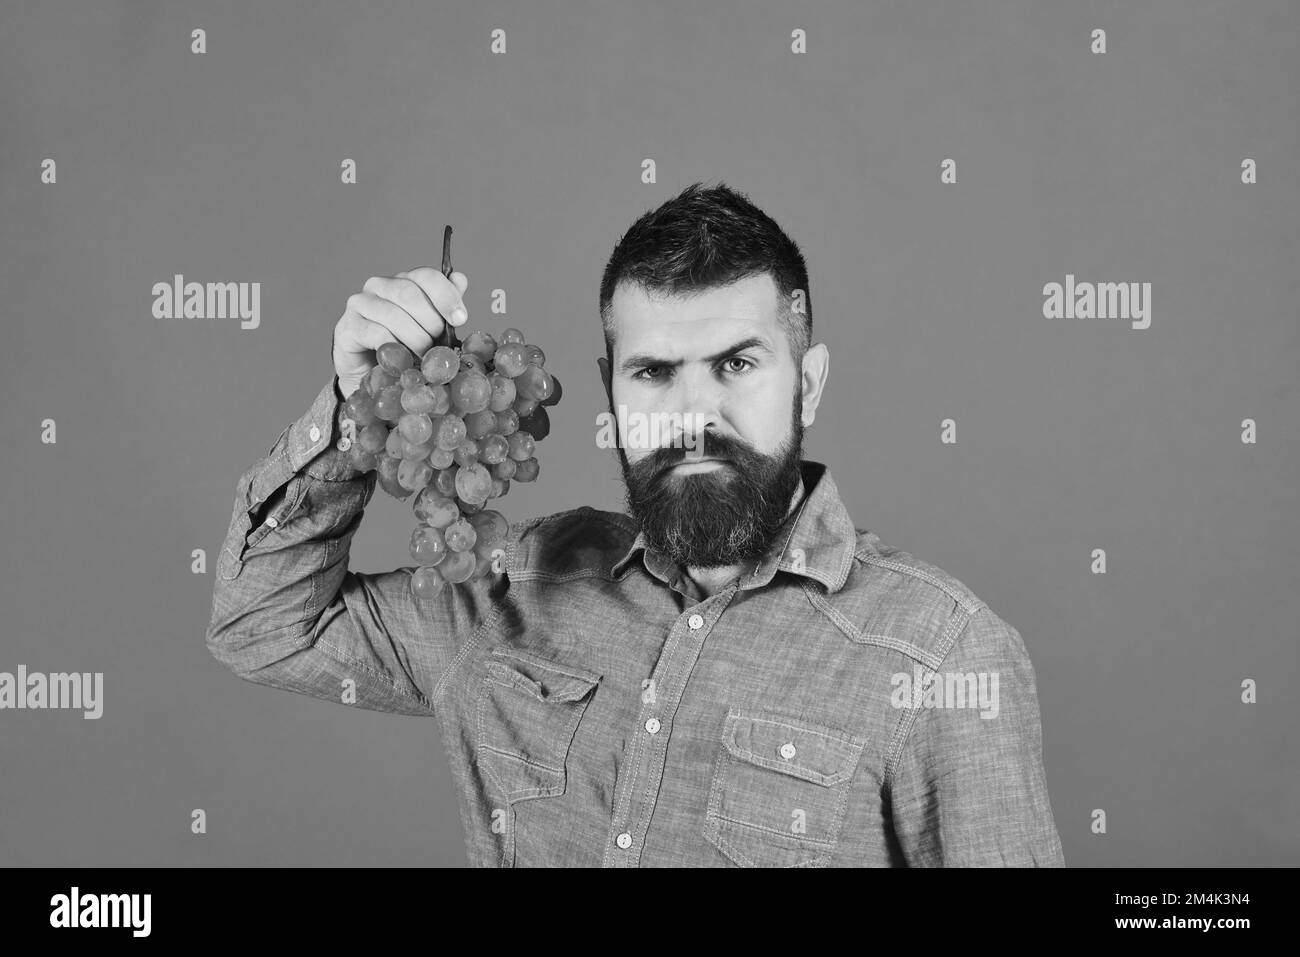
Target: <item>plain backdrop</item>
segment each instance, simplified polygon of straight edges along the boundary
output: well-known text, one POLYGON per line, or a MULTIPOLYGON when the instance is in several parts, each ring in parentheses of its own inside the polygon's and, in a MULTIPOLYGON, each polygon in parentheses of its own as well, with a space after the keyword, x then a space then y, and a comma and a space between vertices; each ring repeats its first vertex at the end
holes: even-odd
MULTIPOLYGON (((5 2, 0 3, 0 369, 4 479, 0 486, 0 670, 104 672, 104 717, 65 711, 0 711, 0 865, 463 865, 461 826, 434 721, 368 712, 240 682, 204 649, 215 565, 240 477, 329 380, 331 326, 368 277, 439 262, 443 224, 454 225, 453 264, 469 276, 470 328, 522 328, 566 386, 536 484, 516 487, 502 504, 512 521, 583 505, 620 510, 623 492, 615 453, 596 447, 599 276, 614 243, 635 218, 698 179, 745 191, 799 242, 809 264, 814 335, 831 349, 829 386, 804 454, 829 465, 857 525, 960 578, 1023 635, 1038 675, 1050 796, 1070 866, 1300 864, 1297 439, 1300 10, 1294 2, 633 2, 5 2), (1152 324, 1043 318, 1043 285, 1070 274, 1082 281, 1152 283, 1152 324), (154 319, 151 287, 178 274, 200 282, 261 282, 261 322, 154 319), (487 311, 494 288, 508 291, 508 318, 487 311), (191 549, 207 550, 207 574, 191 574, 191 549), (207 834, 190 834, 192 809, 207 811, 207 834), (358 162, 358 183, 339 182, 344 159, 358 162), (1258 183, 1241 183, 1242 159, 1258 163, 1258 183), (1091 573, 1094 548, 1106 549, 1108 574, 1091 573), (1090 53, 1094 28, 1107 30, 1107 53, 1090 53), (192 29, 206 29, 207 53, 191 53, 192 29), (40 182, 43 159, 57 161, 57 184, 40 182), (492 30, 506 30, 507 53, 490 53, 492 30), (1258 704, 1241 703, 1245 679, 1258 681, 1258 704), (45 418, 57 421, 57 444, 39 441, 45 418), (957 421, 957 444, 939 441, 946 418, 957 421), (791 53, 793 30, 807 31, 807 53, 791 53), (956 161, 957 183, 940 183, 943 160, 956 161), (1257 422, 1258 443, 1240 441, 1245 418, 1257 422), (1106 810, 1107 833, 1091 833, 1093 810, 1106 810), (656 161, 657 183, 641 182, 644 159, 656 161)), ((408 565, 409 506, 376 492, 351 554, 356 571, 408 565)))

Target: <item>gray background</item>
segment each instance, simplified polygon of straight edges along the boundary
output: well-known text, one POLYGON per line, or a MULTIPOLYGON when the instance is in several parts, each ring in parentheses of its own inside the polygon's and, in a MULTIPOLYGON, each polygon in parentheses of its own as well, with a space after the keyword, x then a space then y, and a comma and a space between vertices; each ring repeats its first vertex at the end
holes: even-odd
MULTIPOLYGON (((511 520, 583 505, 622 507, 617 458, 593 444, 600 389, 597 280, 614 242, 636 216, 698 179, 744 190, 800 242, 810 267, 815 338, 831 348, 830 383, 805 455, 829 464, 857 525, 959 577, 1023 634, 1038 673, 1051 797, 1069 865, 1300 864, 1297 434, 1300 12, 1294 2, 472 3, 3 3, 0 40, 0 286, 3 292, 0 670, 105 671, 103 719, 66 711, 0 711, 0 863, 55 865, 463 864, 461 828, 434 721, 359 711, 238 681, 204 650, 213 572, 240 475, 329 381, 331 326, 367 277, 438 262, 443 223, 454 224, 453 264, 469 276, 470 327, 520 326, 566 385, 536 485, 516 487, 503 503, 511 520), (1042 318, 1042 286, 1066 277, 1153 283, 1153 324, 1042 318), (151 286, 178 273, 196 281, 262 282, 262 321, 153 319, 151 286), (486 309, 494 287, 508 289, 509 322, 486 309), (1090 574, 1092 548, 1108 550, 1109 575, 1090 574), (1239 702, 1242 678, 1260 682, 1258 705, 1239 702), (58 445, 40 444, 40 420, 57 419, 58 445), (1258 445, 1240 443, 1241 419, 1258 420, 1258 445), (1107 29, 1109 53, 1089 53, 1092 28, 1107 29), (788 52, 793 28, 808 30, 809 53, 788 52), (359 183, 338 182, 343 158, 358 160, 359 183), (193 547, 207 549, 208 575, 190 574, 193 547), (1259 162, 1259 183, 1240 184, 1242 158, 1259 162), (1108 834, 1089 833, 1091 809, 1107 810, 1108 834), (189 813, 206 808, 209 833, 191 835, 189 813), (507 30, 508 53, 489 54, 489 32, 507 30), (945 417, 959 422, 955 447, 938 441, 945 417), (192 28, 208 30, 208 53, 190 53, 192 28), (658 184, 639 182, 644 157, 658 161, 658 184), (939 164, 957 160, 957 185, 940 185, 939 164), (58 161, 58 184, 40 183, 43 158, 58 161)), ((375 572, 408 563, 409 507, 377 492, 355 545, 352 568, 375 572)))

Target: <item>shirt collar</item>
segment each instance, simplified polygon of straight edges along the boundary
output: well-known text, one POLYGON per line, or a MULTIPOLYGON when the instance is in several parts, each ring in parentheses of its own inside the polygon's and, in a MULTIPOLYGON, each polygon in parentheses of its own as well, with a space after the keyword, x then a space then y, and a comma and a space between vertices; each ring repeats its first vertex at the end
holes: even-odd
MULTIPOLYGON (((753 572, 742 579, 740 589, 756 588, 768 584, 779 570, 820 581, 832 594, 845 584, 857 546, 857 533, 826 464, 803 459, 799 484, 793 497, 791 511, 765 555, 753 572)), ((663 556, 649 548, 643 532, 639 531, 627 552, 612 566, 611 573, 616 578, 622 577, 624 571, 641 553, 647 570, 666 581, 674 566, 663 556)))

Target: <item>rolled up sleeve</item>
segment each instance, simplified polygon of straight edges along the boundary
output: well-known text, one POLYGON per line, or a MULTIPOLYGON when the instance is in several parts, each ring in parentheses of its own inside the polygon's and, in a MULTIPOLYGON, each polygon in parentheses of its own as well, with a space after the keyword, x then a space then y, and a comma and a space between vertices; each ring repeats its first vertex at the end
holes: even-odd
POLYGON ((377 484, 375 472, 359 472, 339 445, 338 414, 340 399, 335 380, 321 390, 307 413, 284 429, 272 449, 240 477, 230 524, 217 565, 211 616, 205 639, 208 650, 219 662, 249 681, 372 710, 418 715, 433 714, 435 693, 459 649, 484 622, 491 604, 488 593, 495 580, 445 587, 435 598, 416 599, 410 592, 411 565, 375 575, 348 570, 350 545, 377 484))

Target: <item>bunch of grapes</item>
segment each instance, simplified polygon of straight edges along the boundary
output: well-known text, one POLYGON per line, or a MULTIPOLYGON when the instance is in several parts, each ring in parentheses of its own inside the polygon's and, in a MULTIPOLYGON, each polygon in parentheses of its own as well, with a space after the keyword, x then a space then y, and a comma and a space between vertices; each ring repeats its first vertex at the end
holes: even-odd
POLYGON ((512 481, 533 482, 540 472, 534 444, 549 435, 548 407, 560 402, 560 381, 544 369, 545 355, 540 347, 527 343, 519 329, 509 328, 498 339, 483 331, 474 331, 461 346, 450 333, 451 345, 435 345, 419 358, 401 342, 384 343, 377 351, 378 364, 344 404, 344 429, 354 437, 348 451, 353 465, 361 471, 377 470, 377 484, 398 500, 417 494, 412 507, 420 522, 411 535, 410 552, 418 566, 411 576, 411 591, 418 599, 434 596, 448 583, 458 584, 486 576, 503 554, 509 525, 502 513, 485 507, 488 501, 506 495, 512 481))

